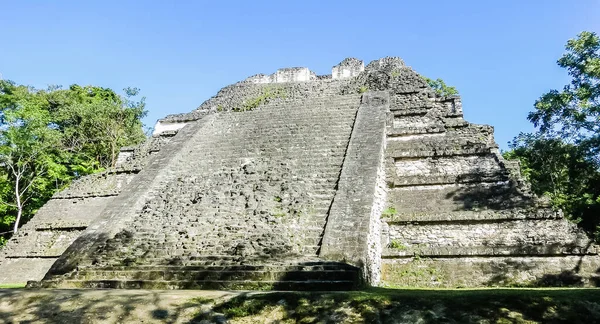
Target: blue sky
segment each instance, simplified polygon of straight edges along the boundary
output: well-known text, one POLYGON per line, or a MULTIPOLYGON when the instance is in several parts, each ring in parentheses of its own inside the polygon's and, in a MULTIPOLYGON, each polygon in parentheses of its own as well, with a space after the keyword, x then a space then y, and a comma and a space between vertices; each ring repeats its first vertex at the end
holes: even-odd
POLYGON ((0 38, 0 72, 4 78, 42 88, 48 85, 92 84, 119 90, 127 86, 139 87, 146 97, 149 113, 144 122, 151 127, 158 118, 171 113, 191 111, 223 87, 257 73, 271 73, 280 67, 305 66, 319 74, 329 74, 331 67, 346 57, 356 57, 368 61, 386 56, 399 56, 418 72, 431 78, 441 78, 461 92, 466 119, 472 122, 493 125, 496 130, 496 138, 502 149, 519 132, 533 130, 526 117, 534 102, 543 92, 563 86, 570 79, 555 63, 563 52, 565 42, 583 30, 600 32, 600 1, 585 0, 475 1, 258 1, 1 1, 0 12, 3 32, 0 38))

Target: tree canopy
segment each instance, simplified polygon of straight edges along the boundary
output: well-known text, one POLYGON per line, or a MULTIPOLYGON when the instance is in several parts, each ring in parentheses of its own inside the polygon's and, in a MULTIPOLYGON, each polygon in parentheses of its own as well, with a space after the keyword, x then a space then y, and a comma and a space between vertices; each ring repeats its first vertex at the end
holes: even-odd
POLYGON ((511 150, 503 155, 507 158, 520 160, 525 175, 531 182, 534 193, 549 196, 553 205, 564 210, 568 217, 579 223, 584 229, 600 238, 600 108, 600 39, 595 32, 582 32, 575 38, 568 41, 566 45, 566 52, 557 62, 560 67, 565 68, 571 78, 571 82, 564 86, 562 90, 552 90, 542 95, 534 104, 534 111, 529 113, 528 118, 536 128, 536 133, 520 134, 510 144, 511 150))
POLYGON ((100 87, 72 85, 67 90, 55 86, 42 91, 9 81, 0 80, 0 232, 5 232, 10 225, 15 233, 23 220, 30 218, 55 192, 65 187, 75 178, 105 169, 115 165, 118 153, 122 146, 137 144, 145 139, 141 118, 146 114, 144 98, 138 101, 131 100, 140 92, 136 88, 125 88, 125 95, 121 96, 110 89, 100 87))

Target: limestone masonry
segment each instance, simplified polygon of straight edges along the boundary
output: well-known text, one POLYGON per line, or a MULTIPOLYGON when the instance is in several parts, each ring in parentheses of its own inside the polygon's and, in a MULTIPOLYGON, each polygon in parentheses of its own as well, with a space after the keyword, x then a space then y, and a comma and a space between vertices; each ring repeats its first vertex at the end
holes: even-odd
POLYGON ((366 285, 436 287, 579 285, 597 286, 600 263, 597 246, 577 227, 532 194, 520 174, 518 165, 502 159, 490 126, 471 124, 464 120, 460 97, 439 97, 422 78, 400 59, 387 57, 365 65, 352 57, 333 67, 331 75, 319 76, 305 67, 281 69, 270 75, 260 74, 226 87, 191 113, 166 116, 156 124, 153 136, 140 146, 122 148, 116 168, 80 179, 51 199, 0 251, 0 283, 28 282, 30 287, 253 289, 289 289, 348 290, 366 285))

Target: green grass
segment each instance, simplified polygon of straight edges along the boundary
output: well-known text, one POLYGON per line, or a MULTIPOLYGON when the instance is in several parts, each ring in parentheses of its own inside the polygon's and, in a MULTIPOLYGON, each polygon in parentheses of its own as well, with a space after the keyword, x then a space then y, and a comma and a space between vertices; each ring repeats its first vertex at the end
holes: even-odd
POLYGON ((513 289, 439 290, 399 289, 373 288, 365 291, 336 293, 330 292, 313 293, 303 292, 277 292, 261 294, 244 294, 215 305, 212 313, 201 314, 196 320, 211 319, 214 314, 223 314, 229 319, 250 317, 250 321, 279 312, 283 318, 282 322, 301 323, 394 323, 398 322, 447 323, 600 323, 600 289, 513 289))
POLYGON ((0 284, 0 289, 5 289, 20 288, 24 288, 26 285, 26 283, 9 283, 5 284, 0 284))

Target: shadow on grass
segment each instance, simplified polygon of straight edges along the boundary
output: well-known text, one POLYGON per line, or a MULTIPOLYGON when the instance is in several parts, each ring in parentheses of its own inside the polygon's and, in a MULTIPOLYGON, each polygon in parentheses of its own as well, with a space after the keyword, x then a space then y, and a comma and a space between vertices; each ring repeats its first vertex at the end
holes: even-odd
POLYGON ((478 290, 421 290, 374 288, 363 291, 343 292, 274 292, 268 293, 252 292, 106 290, 39 290, 21 289, 0 291, 0 323, 137 323, 141 322, 164 323, 394 323, 600 323, 600 289, 500 289, 478 290))
POLYGON ((214 306, 211 310, 197 315, 188 323, 217 322, 224 317, 228 319, 245 319, 244 323, 262 322, 267 323, 477 323, 484 322, 489 323, 596 323, 600 321, 600 290, 573 289, 556 290, 505 289, 483 290, 401 290, 378 288, 360 292, 326 293, 277 292, 262 294, 243 294, 214 306))
POLYGON ((134 290, 77 290, 49 289, 45 290, 31 289, 12 289, 8 290, 0 290, 0 323, 139 323, 146 322, 157 323, 183 323, 187 322, 203 309, 202 305, 211 302, 214 298, 193 298, 194 295, 215 295, 220 298, 232 294, 227 292, 185 292, 134 290))

